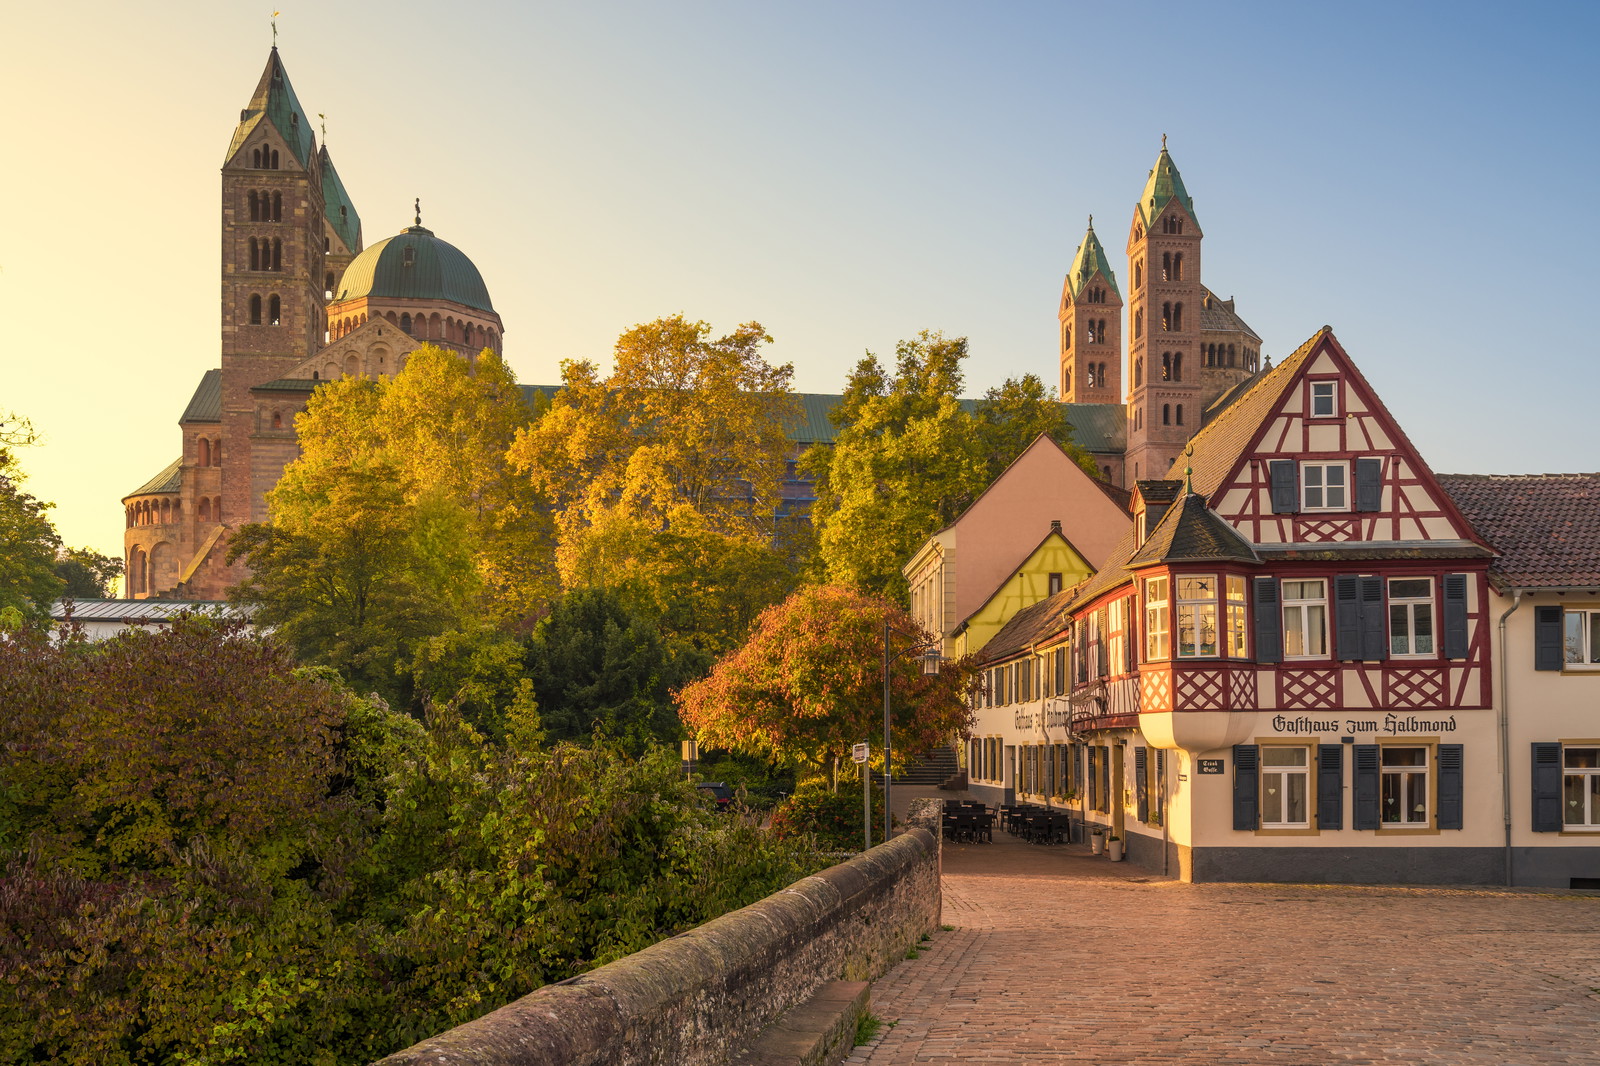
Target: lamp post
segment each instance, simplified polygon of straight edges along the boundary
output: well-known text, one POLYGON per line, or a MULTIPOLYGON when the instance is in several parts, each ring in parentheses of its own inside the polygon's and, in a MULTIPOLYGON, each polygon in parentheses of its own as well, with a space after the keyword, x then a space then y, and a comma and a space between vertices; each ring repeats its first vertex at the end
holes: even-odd
POLYGON ((901 658, 914 652, 920 652, 926 672, 937 673, 941 655, 939 649, 940 641, 936 638, 929 640, 919 640, 917 635, 894 630, 886 619, 883 628, 883 642, 884 782, 883 840, 887 842, 890 838, 892 823, 891 766, 892 746, 891 689, 891 666, 901 658), (891 635, 906 637, 917 642, 897 652, 891 650, 891 635))

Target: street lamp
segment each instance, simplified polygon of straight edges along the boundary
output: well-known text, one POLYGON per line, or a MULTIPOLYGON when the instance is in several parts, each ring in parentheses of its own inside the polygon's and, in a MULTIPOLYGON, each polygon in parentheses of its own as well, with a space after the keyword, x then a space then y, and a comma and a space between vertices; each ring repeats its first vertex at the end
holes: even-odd
POLYGON ((883 840, 887 842, 890 837, 892 818, 891 776, 892 736, 890 669, 893 663, 912 653, 920 653, 926 673, 937 673, 941 657, 939 639, 919 639, 920 634, 908 633, 893 629, 886 619, 883 629, 883 640, 884 782, 883 840), (891 650, 891 637, 895 635, 912 639, 915 643, 898 651, 891 650))

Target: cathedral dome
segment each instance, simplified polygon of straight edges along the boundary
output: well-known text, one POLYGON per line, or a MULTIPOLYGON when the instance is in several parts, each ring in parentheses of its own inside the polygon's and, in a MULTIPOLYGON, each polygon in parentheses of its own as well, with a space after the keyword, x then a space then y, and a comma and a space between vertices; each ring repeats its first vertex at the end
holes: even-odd
POLYGON ((334 303, 369 297, 451 301, 482 312, 495 313, 479 270, 463 252, 418 224, 368 247, 352 260, 340 279, 334 303))

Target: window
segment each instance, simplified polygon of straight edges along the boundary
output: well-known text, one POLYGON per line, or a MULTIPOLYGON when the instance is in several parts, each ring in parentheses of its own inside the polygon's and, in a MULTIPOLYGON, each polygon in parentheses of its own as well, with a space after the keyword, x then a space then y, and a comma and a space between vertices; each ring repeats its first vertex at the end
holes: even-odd
POLYGON ((1429 768, 1428 749, 1423 747, 1384 746, 1381 750, 1380 816, 1382 826, 1427 826, 1429 815, 1428 776, 1429 768))
POLYGON ((1600 610, 1569 610, 1564 611, 1563 624, 1563 662, 1569 666, 1587 667, 1600 665, 1600 610))
POLYGON ((1432 580, 1428 578, 1405 578, 1388 580, 1390 644, 1391 654, 1396 656, 1417 655, 1431 655, 1435 653, 1432 580))
POLYGON ((1171 405, 1165 403, 1162 408, 1162 425, 1171 425, 1171 405))
POLYGON ((1348 469, 1346 463, 1301 463, 1302 511, 1327 511, 1348 509, 1348 469))
POLYGON ((277 326, 281 324, 281 303, 279 295, 272 295, 269 299, 269 304, 268 325, 277 326))
POLYGON ((1180 426, 1184 424, 1183 405, 1181 404, 1177 404, 1175 410, 1175 423, 1180 426))
POLYGON ((1302 658, 1323 657, 1327 655, 1327 622, 1326 581, 1318 580, 1286 580, 1282 582, 1284 633, 1284 654, 1286 658, 1302 658))
POLYGON ((1310 768, 1309 747, 1263 746, 1260 750, 1260 794, 1261 814, 1260 827, 1265 829, 1306 828, 1310 827, 1310 768))
POLYGON ((1062 590, 1062 572, 1050 572, 1047 577, 1048 585, 1048 594, 1052 596, 1058 593, 1062 590))
POLYGON ((1563 776, 1562 797, 1564 826, 1583 829, 1600 829, 1600 747, 1566 747, 1563 751, 1563 776))
POLYGON ((1120 599, 1110 602, 1108 609, 1106 648, 1106 674, 1112 675, 1124 672, 1130 665, 1127 661, 1127 629, 1128 599, 1120 599))
POLYGON ((1337 383, 1332 381, 1311 382, 1311 418, 1337 417, 1336 401, 1336 391, 1337 383))
POLYGON ((1142 309, 1136 309, 1134 319, 1134 339, 1142 337, 1143 312, 1142 309))
POLYGON ((1196 657, 1211 657, 1217 655, 1217 583, 1214 575, 1180 576, 1176 578, 1177 596, 1177 638, 1176 655, 1181 658, 1196 657))
POLYGON ((262 299, 260 295, 251 295, 249 302, 249 322, 253 325, 258 325, 262 323, 262 299))
POLYGON ((1230 658, 1244 658, 1247 654, 1246 631, 1246 583, 1243 577, 1236 575, 1227 575, 1225 579, 1226 605, 1225 632, 1225 655, 1230 658))
POLYGON ((1145 616, 1146 652, 1145 657, 1147 661, 1169 658, 1170 620, 1169 586, 1167 577, 1156 577, 1145 580, 1145 616))

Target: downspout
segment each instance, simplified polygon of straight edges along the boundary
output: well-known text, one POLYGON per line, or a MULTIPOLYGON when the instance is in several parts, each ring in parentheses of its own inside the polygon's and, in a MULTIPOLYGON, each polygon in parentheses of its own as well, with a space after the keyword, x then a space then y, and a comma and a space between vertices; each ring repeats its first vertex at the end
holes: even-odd
POLYGON ((1499 714, 1500 756, 1502 787, 1502 808, 1504 828, 1504 878, 1507 888, 1513 885, 1512 823, 1510 781, 1509 710, 1509 675, 1507 643, 1507 623, 1511 614, 1518 610, 1523 593, 1522 589, 1514 589, 1512 605, 1500 615, 1498 623, 1501 661, 1500 678, 1501 693, 1499 714))

